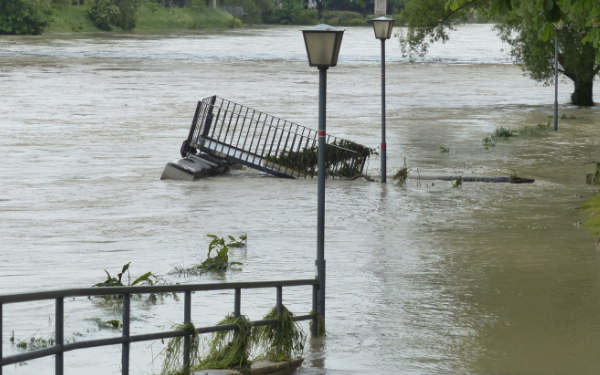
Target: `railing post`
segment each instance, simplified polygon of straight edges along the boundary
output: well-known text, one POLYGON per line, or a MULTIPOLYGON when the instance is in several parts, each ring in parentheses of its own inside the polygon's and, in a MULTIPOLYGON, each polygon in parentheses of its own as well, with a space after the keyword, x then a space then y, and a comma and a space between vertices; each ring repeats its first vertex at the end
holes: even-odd
MULTIPOLYGON (((278 286, 277 289, 277 302, 276 307, 277 313, 280 317, 283 312, 282 295, 282 286, 278 286)), ((277 325, 277 331, 276 335, 277 340, 281 340, 281 331, 282 327, 280 322, 278 322, 277 325)))
POLYGON ((56 298, 55 307, 55 345, 59 347, 61 351, 55 355, 55 375, 63 375, 64 371, 64 355, 62 350, 64 343, 64 301, 63 297, 58 297, 60 298, 56 298))
POLYGON ((123 294, 123 319, 122 336, 124 340, 122 344, 122 375, 129 375, 129 364, 130 344, 129 340, 130 332, 130 294, 123 294))
POLYGON ((2 375, 3 371, 3 363, 2 365, 3 359, 3 347, 2 343, 3 333, 3 304, 0 303, 0 375, 2 375))
POLYGON ((312 311, 315 315, 313 318, 313 325, 312 334, 313 338, 318 336, 318 317, 317 313, 318 303, 318 285, 314 284, 316 285, 313 285, 313 296, 312 307, 312 311))
POLYGON ((236 318, 240 317, 241 313, 241 289, 236 287, 235 292, 234 312, 234 318, 236 318))
MULTIPOLYGON (((183 366, 185 371, 189 371, 190 361, 190 352, 191 334, 184 336, 184 351, 183 366)), ((191 322, 191 291, 185 291, 184 304, 184 324, 187 324, 191 322)))

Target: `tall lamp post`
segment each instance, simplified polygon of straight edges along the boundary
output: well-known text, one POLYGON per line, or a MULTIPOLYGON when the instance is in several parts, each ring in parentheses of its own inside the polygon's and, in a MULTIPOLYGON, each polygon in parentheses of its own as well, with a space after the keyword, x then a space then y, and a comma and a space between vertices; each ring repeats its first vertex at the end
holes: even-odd
POLYGON ((558 37, 558 33, 562 28, 564 24, 562 20, 557 23, 553 23, 556 30, 555 43, 555 83, 555 91, 554 114, 554 131, 558 131, 558 58, 559 54, 558 37))
POLYGON ((318 208, 317 241, 316 277, 319 282, 319 288, 317 294, 317 312, 325 319, 325 280, 326 270, 324 254, 325 210, 325 184, 326 136, 326 75, 328 67, 336 67, 344 30, 340 30, 325 24, 323 24, 302 30, 309 62, 309 66, 319 68, 319 104, 318 141, 318 208))
POLYGON ((386 132, 385 127, 386 121, 385 98, 385 41, 391 37, 394 23, 394 19, 385 16, 382 16, 372 19, 375 37, 381 40, 381 85, 382 115, 381 140, 381 157, 380 155, 381 163, 381 174, 380 183, 386 183, 386 132))

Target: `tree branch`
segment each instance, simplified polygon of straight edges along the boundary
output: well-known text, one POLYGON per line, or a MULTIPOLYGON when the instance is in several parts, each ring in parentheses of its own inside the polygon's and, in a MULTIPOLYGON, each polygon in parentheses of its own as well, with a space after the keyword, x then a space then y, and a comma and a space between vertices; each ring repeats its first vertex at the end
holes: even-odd
POLYGON ((471 5, 481 2, 481 0, 474 0, 472 1, 463 3, 463 5, 459 6, 456 10, 452 11, 445 17, 441 19, 438 23, 438 24, 443 25, 444 22, 448 20, 459 11, 471 5))

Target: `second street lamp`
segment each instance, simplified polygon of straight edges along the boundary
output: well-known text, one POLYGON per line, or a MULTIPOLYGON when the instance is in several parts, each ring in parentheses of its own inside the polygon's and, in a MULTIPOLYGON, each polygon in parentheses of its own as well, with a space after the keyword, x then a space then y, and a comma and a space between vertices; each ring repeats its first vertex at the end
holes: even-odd
MULTIPOLYGON (((325 24, 312 27, 302 30, 310 66, 319 68, 319 88, 318 153, 318 201, 317 244, 316 277, 320 283, 317 295, 317 312, 325 319, 325 260, 324 255, 325 209, 325 184, 326 172, 325 167, 326 153, 326 73, 328 68, 336 66, 344 30, 340 30, 325 24)), ((315 324, 313 330, 313 335, 317 334, 317 325, 315 324)))
POLYGON ((394 19, 382 16, 372 19, 375 36, 376 38, 381 40, 381 70, 382 110, 381 147, 380 151, 381 165, 381 172, 380 183, 386 183, 386 139, 385 122, 386 118, 385 101, 385 41, 391 37, 394 23, 394 19))

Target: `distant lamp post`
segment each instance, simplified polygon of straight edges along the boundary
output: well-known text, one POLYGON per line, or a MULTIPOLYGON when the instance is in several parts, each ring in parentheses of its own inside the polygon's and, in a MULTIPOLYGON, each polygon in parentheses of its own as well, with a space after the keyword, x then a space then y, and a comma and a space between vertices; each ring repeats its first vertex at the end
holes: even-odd
POLYGON ((385 41, 391 37, 394 24, 394 19, 385 16, 381 16, 376 18, 372 19, 375 36, 376 38, 381 40, 381 89, 382 93, 381 97, 382 103, 382 116, 381 139, 381 153, 380 157, 381 161, 381 174, 380 183, 386 183, 386 133, 385 128, 386 120, 385 97, 385 41))
MULTIPOLYGON (((309 62, 309 66, 319 68, 319 111, 318 134, 318 208, 317 243, 316 277, 319 281, 319 287, 316 298, 316 310, 325 319, 325 279, 326 271, 324 253, 325 211, 325 186, 326 136, 326 74, 328 67, 336 67, 344 30, 340 30, 328 25, 322 24, 302 30, 309 62)), ((316 323, 312 334, 316 334, 316 323)))
POLYGON ((558 32, 564 27, 564 23, 561 19, 558 23, 553 23, 556 30, 555 43, 555 91, 554 114, 554 131, 558 131, 558 59, 559 55, 558 36, 558 32))

